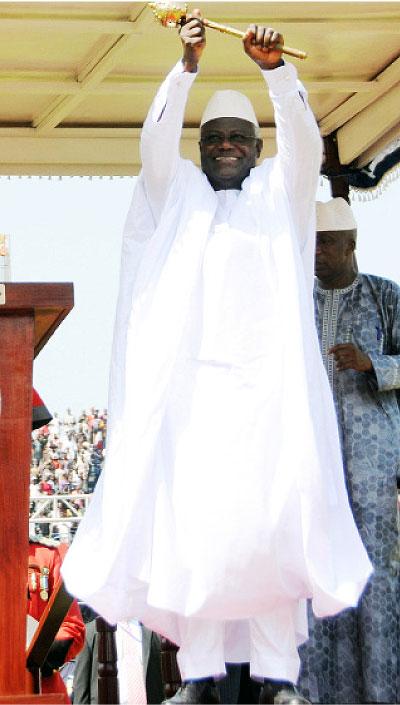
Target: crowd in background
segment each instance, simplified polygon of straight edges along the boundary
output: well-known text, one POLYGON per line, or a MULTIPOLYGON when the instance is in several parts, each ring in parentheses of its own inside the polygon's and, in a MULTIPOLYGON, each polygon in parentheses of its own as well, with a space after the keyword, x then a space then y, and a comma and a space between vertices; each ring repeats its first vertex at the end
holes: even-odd
POLYGON ((93 492, 101 472, 105 454, 107 423, 107 411, 90 408, 75 417, 69 408, 63 417, 55 413, 51 422, 32 433, 32 454, 30 476, 30 517, 37 517, 34 527, 35 533, 69 541, 77 527, 77 522, 72 521, 73 517, 82 515, 86 506, 86 499, 81 495, 87 495, 93 492), (59 497, 69 495, 68 499, 45 501, 55 495, 59 497), (59 524, 47 520, 61 519, 59 524))

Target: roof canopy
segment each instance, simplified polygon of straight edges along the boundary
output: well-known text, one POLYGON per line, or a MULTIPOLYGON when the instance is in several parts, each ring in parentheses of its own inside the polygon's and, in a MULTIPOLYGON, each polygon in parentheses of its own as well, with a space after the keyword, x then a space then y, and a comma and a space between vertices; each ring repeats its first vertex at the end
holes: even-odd
MULTIPOLYGON (((0 2, 0 174, 39 174, 126 175, 138 173, 139 165, 138 141, 140 128, 159 83, 182 53, 177 31, 159 26, 144 2, 0 2)), ((308 51, 306 61, 293 60, 306 87, 323 136, 336 134, 340 163, 351 170, 366 166, 400 136, 400 60, 399 56, 400 2, 283 2, 204 2, 196 4, 209 19, 243 29, 253 22, 279 28, 287 44, 308 51)), ((275 152, 275 134, 272 111, 256 66, 243 53, 239 39, 208 30, 206 50, 202 59, 201 72, 192 90, 186 112, 182 151, 184 155, 197 160, 198 125, 204 104, 215 89, 235 87, 246 93, 252 100, 261 125, 267 155, 275 152)))

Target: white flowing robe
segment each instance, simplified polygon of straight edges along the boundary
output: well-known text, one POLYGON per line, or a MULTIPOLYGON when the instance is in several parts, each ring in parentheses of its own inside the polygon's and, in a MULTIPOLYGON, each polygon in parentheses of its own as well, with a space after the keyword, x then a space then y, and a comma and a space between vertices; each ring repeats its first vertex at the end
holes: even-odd
POLYGON ((176 66, 161 87, 142 130, 143 171, 137 182, 123 240, 122 267, 110 382, 110 423, 105 467, 90 505, 63 565, 67 588, 112 622, 135 618, 179 644, 179 619, 243 620, 269 614, 285 604, 292 611, 309 596, 317 616, 332 614, 356 603, 370 573, 370 564, 350 512, 344 481, 334 407, 321 357, 313 318, 314 203, 321 153, 318 130, 293 66, 287 65, 265 73, 275 110, 278 154, 252 170, 238 194, 230 194, 228 210, 199 169, 179 156, 178 147, 187 94, 195 76, 176 66))

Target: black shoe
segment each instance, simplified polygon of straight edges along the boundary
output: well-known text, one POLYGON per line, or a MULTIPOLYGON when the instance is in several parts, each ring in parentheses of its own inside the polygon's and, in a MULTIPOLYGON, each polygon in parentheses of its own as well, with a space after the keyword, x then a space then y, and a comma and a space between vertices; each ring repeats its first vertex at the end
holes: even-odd
POLYGON ((260 692, 259 701, 260 705, 310 705, 309 701, 302 697, 295 687, 294 684, 287 681, 278 681, 266 679, 265 680, 260 692))
POLYGON ((209 679, 203 679, 187 681, 184 681, 174 696, 164 701, 162 705, 219 705, 220 701, 218 692, 213 679, 207 678, 209 679))

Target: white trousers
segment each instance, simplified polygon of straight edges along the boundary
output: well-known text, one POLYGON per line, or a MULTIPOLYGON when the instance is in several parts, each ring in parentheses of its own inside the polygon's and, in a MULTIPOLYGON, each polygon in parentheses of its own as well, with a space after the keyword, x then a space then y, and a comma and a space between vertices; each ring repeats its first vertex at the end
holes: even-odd
POLYGON ((298 678, 300 663, 297 647, 307 638, 307 625, 303 618, 305 614, 303 608, 295 614, 287 607, 278 608, 266 616, 244 621, 221 622, 205 620, 180 618, 179 622, 180 640, 180 648, 177 656, 182 680, 198 679, 212 676, 216 678, 223 677, 226 673, 225 662, 232 663, 250 662, 250 676, 256 679, 266 678, 296 682, 298 678), (297 620, 300 612, 301 621, 297 620))

